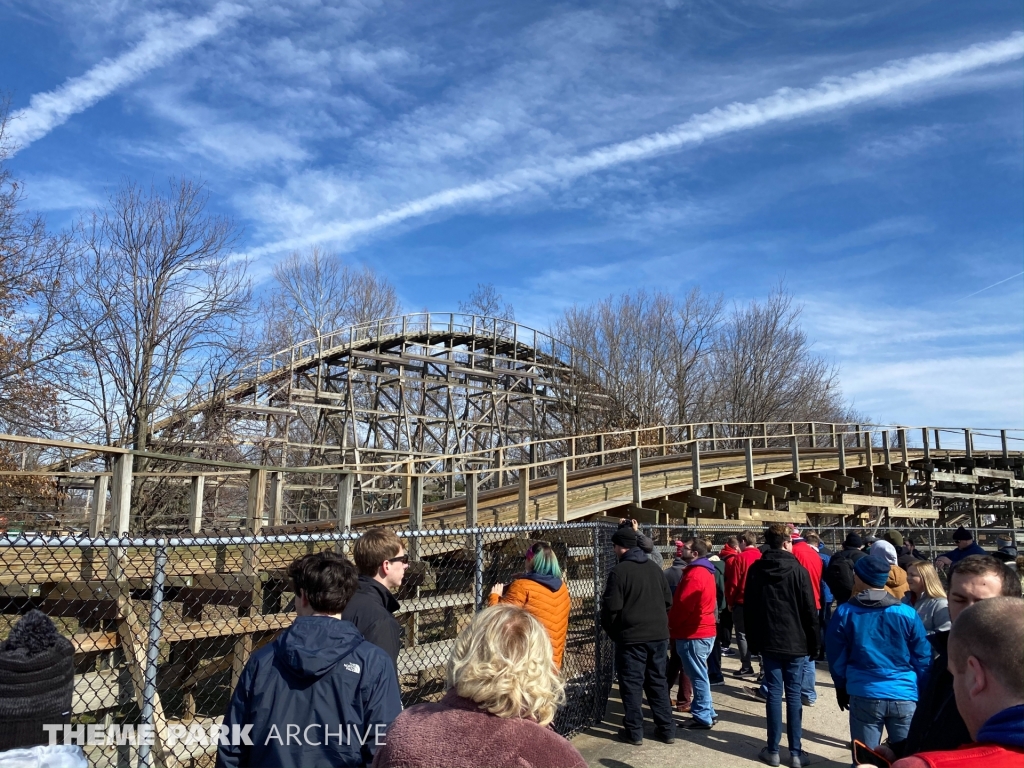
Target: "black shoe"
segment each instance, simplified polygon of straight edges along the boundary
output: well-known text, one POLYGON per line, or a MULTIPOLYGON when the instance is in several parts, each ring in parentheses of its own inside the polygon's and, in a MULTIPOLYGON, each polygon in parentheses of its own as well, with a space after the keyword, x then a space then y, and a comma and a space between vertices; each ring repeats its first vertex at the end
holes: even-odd
POLYGON ((710 723, 708 723, 692 717, 683 727, 693 730, 711 730, 717 722, 717 718, 710 723))
POLYGON ((676 742, 675 735, 674 733, 670 735, 664 734, 656 736, 657 740, 663 743, 671 745, 676 742))
POLYGON ((616 735, 617 740, 634 746, 638 746, 642 745, 643 741, 642 737, 636 740, 623 729, 620 729, 616 735))
POLYGON ((730 657, 738 655, 737 651, 736 651, 731 648, 722 648, 721 652, 723 656, 730 657))
POLYGON ((739 670, 734 674, 738 677, 746 676, 755 674, 752 667, 746 667, 739 670))

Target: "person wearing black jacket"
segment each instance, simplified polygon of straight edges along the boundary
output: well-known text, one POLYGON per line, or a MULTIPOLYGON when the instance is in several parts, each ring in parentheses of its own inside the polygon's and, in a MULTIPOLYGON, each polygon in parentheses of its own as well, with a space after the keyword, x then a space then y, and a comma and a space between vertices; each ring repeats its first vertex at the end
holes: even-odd
POLYGON ((808 765, 809 757, 802 749, 802 714, 801 683, 807 657, 816 655, 818 642, 818 609, 808 573, 792 553, 790 530, 785 525, 776 524, 769 527, 765 535, 769 549, 749 568, 744 593, 745 619, 748 642, 752 652, 761 654, 764 666, 764 681, 767 692, 767 745, 758 756, 767 765, 778 766, 782 721, 782 694, 785 689, 788 740, 791 766, 798 768, 808 765))
POLYGON ((849 601, 852 595, 854 572, 853 567, 857 560, 867 555, 861 549, 864 543, 862 539, 858 534, 851 532, 846 537, 843 543, 842 549, 831 556, 828 566, 823 574, 823 578, 834 596, 837 606, 849 601))
POLYGON ((619 734, 619 739, 635 746, 643 743, 642 695, 646 694, 655 724, 658 738, 666 743, 674 743, 676 725, 673 716, 666 675, 666 661, 669 640, 668 611, 672 603, 672 595, 662 569, 649 559, 640 547, 636 532, 630 527, 621 527, 611 536, 618 562, 609 575, 601 605, 601 625, 615 644, 615 660, 624 712, 623 727, 619 734))
POLYGON ((400 539, 393 531, 382 528, 373 528, 368 530, 354 543, 353 556, 359 573, 357 590, 345 607, 343 618, 352 622, 367 640, 385 651, 391 658, 397 674, 398 656, 402 646, 402 629, 393 615, 401 606, 390 590, 398 588, 401 584, 408 566, 408 559, 400 539))
POLYGON ((356 588, 357 576, 351 561, 331 551, 306 555, 291 563, 288 572, 296 598, 296 618, 290 627, 250 657, 240 677, 223 722, 229 734, 245 734, 245 738, 229 738, 219 744, 215 768, 245 768, 251 766, 276 766, 280 768, 338 768, 370 765, 378 747, 383 746, 388 727, 402 709, 397 675, 384 650, 366 641, 353 624, 340 617, 356 588))

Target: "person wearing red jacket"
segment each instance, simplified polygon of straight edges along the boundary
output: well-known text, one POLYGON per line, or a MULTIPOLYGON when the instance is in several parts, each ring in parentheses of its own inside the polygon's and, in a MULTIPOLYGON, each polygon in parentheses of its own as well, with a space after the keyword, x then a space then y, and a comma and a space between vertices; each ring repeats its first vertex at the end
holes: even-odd
POLYGON ((739 554, 727 560, 725 578, 726 604, 731 613, 737 641, 737 645, 741 660, 741 666, 737 674, 739 676, 755 674, 751 664, 751 656, 747 641, 743 607, 746 579, 750 565, 761 557, 761 553, 757 546, 757 537, 751 530, 745 530, 738 536, 739 554))
MULTIPOLYGON (((733 622, 730 608, 727 604, 721 607, 718 619, 718 640, 723 656, 732 656, 736 654, 731 648, 733 622)), ((738 537, 730 535, 718 554, 724 568, 723 578, 728 571, 728 565, 732 558, 739 554, 738 537)))
POLYGON ((688 563, 681 580, 674 593, 672 606, 669 612, 669 628, 670 636, 683 662, 685 673, 691 681, 693 692, 691 707, 692 719, 686 724, 688 728, 706 730, 712 728, 718 719, 713 705, 707 663, 717 631, 716 622, 717 599, 713 563, 707 559, 708 549, 704 540, 694 538, 683 547, 682 556, 688 563))
MULTIPOLYGON (((824 564, 817 550, 806 542, 798 529, 794 528, 791 533, 792 545, 792 553, 800 564, 807 570, 810 577, 815 604, 819 612, 822 606, 821 585, 821 580, 824 564)), ((816 666, 813 658, 806 657, 801 687, 802 704, 807 707, 813 707, 816 702, 816 666)))

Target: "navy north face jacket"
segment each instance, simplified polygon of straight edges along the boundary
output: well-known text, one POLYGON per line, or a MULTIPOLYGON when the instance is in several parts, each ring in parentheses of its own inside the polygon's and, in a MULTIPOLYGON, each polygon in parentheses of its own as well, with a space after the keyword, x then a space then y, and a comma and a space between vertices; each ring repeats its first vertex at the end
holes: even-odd
POLYGON ((378 746, 383 746, 386 729, 402 710, 395 667, 385 651, 366 641, 352 623, 327 616, 297 617, 291 627, 253 655, 243 671, 224 720, 229 733, 251 727, 246 734, 253 744, 221 745, 218 750, 216 768, 320 768, 369 765, 378 746))

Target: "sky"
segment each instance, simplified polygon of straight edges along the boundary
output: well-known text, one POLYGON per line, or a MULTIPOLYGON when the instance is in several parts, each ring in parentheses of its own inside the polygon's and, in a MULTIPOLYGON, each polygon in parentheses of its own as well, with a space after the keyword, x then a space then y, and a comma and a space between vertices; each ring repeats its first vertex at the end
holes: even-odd
POLYGON ((213 208, 237 220, 256 284, 266 286, 271 267, 290 252, 322 244, 389 277, 408 310, 454 311, 478 283, 492 283, 525 323, 545 329, 568 306, 639 288, 720 293, 730 306, 764 298, 781 280, 803 307, 803 324, 817 352, 839 363, 844 391, 856 409, 884 423, 1022 428, 1024 423, 1024 20, 1017 2, 744 0, 470 3, 205 1, 132 3, 127 0, 0 0, 0 90, 10 95, 11 135, 19 147, 9 166, 25 184, 26 204, 60 227, 100 204, 126 178, 157 184, 180 174, 205 181, 213 208))

